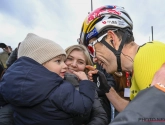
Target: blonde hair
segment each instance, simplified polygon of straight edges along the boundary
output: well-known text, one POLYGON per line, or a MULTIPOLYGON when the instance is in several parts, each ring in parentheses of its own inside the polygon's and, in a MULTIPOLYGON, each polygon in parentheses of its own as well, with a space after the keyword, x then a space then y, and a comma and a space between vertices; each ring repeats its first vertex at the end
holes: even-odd
MULTIPOLYGON (((70 54, 71 52, 75 50, 83 52, 84 56, 85 56, 86 64, 87 65, 93 65, 91 58, 88 51, 84 45, 79 45, 81 44, 77 45, 73 45, 65 49, 66 53, 66 59, 70 54)), ((86 74, 87 74, 89 70, 87 69, 84 70, 86 74)))

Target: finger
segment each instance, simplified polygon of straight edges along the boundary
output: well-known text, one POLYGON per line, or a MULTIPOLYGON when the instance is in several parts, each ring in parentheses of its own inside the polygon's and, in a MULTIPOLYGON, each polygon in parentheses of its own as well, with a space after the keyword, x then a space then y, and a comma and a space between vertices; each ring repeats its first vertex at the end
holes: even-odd
POLYGON ((93 75, 91 74, 97 74, 98 72, 98 70, 94 69, 96 70, 91 71, 91 70, 87 73, 89 74, 93 75))
POLYGON ((89 72, 88 72, 88 74, 91 78, 93 73, 89 72))
POLYGON ((95 70, 95 67, 94 67, 90 65, 86 65, 86 68, 89 70, 95 70))
POLYGON ((89 76, 88 75, 88 79, 91 81, 93 81, 93 77, 89 76))
POLYGON ((92 78, 92 74, 88 74, 88 77, 92 78))

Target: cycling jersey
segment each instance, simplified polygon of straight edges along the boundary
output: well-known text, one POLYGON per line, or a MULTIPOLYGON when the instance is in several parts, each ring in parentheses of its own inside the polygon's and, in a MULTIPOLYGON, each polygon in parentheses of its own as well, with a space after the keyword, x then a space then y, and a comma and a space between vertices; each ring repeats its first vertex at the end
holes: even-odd
POLYGON ((144 89, 150 87, 150 85, 152 81, 152 79, 156 71, 161 67, 164 62, 165 64, 165 44, 161 42, 153 41, 155 42, 149 42, 139 47, 139 49, 134 59, 133 69, 132 84, 130 92, 130 98, 131 100, 136 96, 139 91, 144 89))

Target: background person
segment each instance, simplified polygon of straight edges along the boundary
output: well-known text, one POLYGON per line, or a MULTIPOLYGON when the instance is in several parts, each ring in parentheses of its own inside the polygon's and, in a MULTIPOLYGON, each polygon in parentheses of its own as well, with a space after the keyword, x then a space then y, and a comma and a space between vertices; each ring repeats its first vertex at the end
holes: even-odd
POLYGON ((15 61, 16 61, 18 57, 17 58, 18 53, 18 49, 21 43, 22 42, 19 42, 18 47, 15 48, 11 53, 6 62, 6 65, 8 69, 15 61))
POLYGON ((12 51, 12 49, 9 45, 8 47, 5 43, 0 43, 0 48, 4 51, 0 53, 0 74, 2 74, 7 67, 6 64, 6 60, 7 60, 9 56, 12 51))
POLYGON ((1 79, 7 68, 6 62, 8 59, 12 51, 12 49, 9 45, 8 47, 5 43, 0 43, 0 48, 3 49, 3 52, 0 53, 0 79, 1 79))

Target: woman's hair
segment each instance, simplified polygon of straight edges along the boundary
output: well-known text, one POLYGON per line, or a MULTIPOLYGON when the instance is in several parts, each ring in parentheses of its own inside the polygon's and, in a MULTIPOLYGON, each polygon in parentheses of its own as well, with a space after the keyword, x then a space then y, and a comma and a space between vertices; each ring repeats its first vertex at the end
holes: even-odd
MULTIPOLYGON (((66 59, 70 54, 71 52, 75 50, 83 52, 84 56, 85 56, 86 64, 87 65, 93 65, 91 58, 88 51, 84 45, 79 45, 81 44, 77 45, 73 45, 65 49, 66 53, 66 59)), ((87 69, 84 70, 86 74, 87 74, 89 70, 87 69)))

